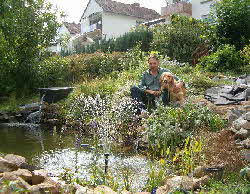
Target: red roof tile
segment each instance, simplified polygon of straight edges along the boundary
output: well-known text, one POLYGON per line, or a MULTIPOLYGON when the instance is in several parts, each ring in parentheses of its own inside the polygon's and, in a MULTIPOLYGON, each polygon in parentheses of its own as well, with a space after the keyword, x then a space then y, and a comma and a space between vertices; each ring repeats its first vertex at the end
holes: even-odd
POLYGON ((118 14, 130 16, 134 16, 135 17, 144 19, 149 20, 155 19, 160 17, 160 14, 158 13, 154 10, 142 7, 137 3, 131 4, 125 4, 123 3, 110 0, 96 0, 96 1, 104 11, 118 14))
POLYGON ((72 23, 64 22, 64 24, 68 30, 69 30, 70 34, 79 34, 80 32, 80 24, 72 23))

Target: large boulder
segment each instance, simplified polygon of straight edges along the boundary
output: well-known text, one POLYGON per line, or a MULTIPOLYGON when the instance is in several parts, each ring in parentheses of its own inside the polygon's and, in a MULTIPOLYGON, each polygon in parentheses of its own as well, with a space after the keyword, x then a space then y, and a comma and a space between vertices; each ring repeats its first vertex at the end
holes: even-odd
POLYGON ((250 122, 246 120, 242 117, 239 118, 233 122, 233 125, 236 130, 240 130, 241 128, 246 129, 250 129, 250 122))
POLYGON ((59 183, 56 182, 51 179, 52 178, 47 177, 46 178, 43 183, 41 183, 36 185, 32 185, 30 188, 31 193, 38 194, 49 193, 53 194, 57 194, 61 193, 60 190, 61 187, 60 187, 59 183))
POLYGON ((48 172, 46 170, 42 169, 38 170, 34 170, 32 173, 32 185, 36 185, 41 183, 44 182, 44 181, 48 175, 48 172))
POLYGON ((1 157, 0 158, 0 173, 3 172, 9 172, 15 170, 19 169, 18 168, 16 165, 11 162, 10 162, 7 160, 1 157))
POLYGON ((9 154, 7 155, 3 158, 14 165, 12 166, 16 166, 17 170, 19 167, 20 169, 22 165, 27 164, 26 159, 24 157, 12 154, 9 154))
POLYGON ((170 192, 174 192, 177 189, 186 191, 191 190, 197 189, 201 187, 202 185, 206 184, 209 179, 208 175, 198 179, 186 176, 176 176, 169 179, 167 179, 164 185, 164 186, 159 187, 156 191, 156 194, 165 194, 170 192))

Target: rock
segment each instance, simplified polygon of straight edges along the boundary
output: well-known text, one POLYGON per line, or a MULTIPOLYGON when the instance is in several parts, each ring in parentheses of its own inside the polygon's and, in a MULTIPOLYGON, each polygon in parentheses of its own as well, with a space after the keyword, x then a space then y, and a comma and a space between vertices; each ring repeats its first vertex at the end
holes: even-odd
POLYGON ((76 191, 75 194, 94 194, 94 190, 91 189, 87 187, 81 187, 83 186, 79 187, 76 191))
POLYGON ((54 182, 53 180, 48 177, 46 177, 45 181, 43 183, 35 185, 32 185, 30 188, 31 193, 41 194, 46 193, 58 194, 62 192, 60 192, 60 187, 59 183, 54 182))
POLYGON ((101 185, 97 186, 94 190, 94 194, 116 194, 118 193, 114 191, 110 188, 104 185, 101 185))
POLYGON ((202 177, 198 179, 194 179, 194 186, 193 184, 194 189, 198 189, 202 187, 203 185, 207 184, 210 179, 210 177, 206 175, 207 176, 202 177))
POLYGON ((32 173, 32 185, 36 185, 41 183, 44 182, 45 178, 48 176, 48 172, 46 170, 42 169, 40 170, 34 170, 32 173))
POLYGON ((230 110, 227 112, 227 119, 230 123, 231 122, 241 117, 244 112, 245 111, 234 109, 230 110))
POLYGON ((15 170, 16 170, 19 168, 14 164, 1 157, 0 158, 0 173, 3 172, 9 172, 15 170))
POLYGON ((208 182, 209 178, 208 176, 205 176, 198 179, 189 177, 187 176, 176 176, 166 180, 165 185, 160 187, 156 190, 156 194, 165 194, 167 193, 176 191, 176 189, 184 190, 185 191, 192 190, 200 188, 200 187, 208 182))
POLYGON ((25 181, 29 183, 31 183, 32 176, 31 172, 25 169, 18 169, 18 170, 10 172, 4 172, 2 177, 4 178, 2 179, 8 180, 12 180, 14 181, 18 179, 18 177, 22 178, 25 181))
POLYGON ((206 175, 205 168, 206 167, 198 166, 199 167, 195 168, 191 175, 192 176, 196 178, 200 178, 206 175))
POLYGON ((26 159, 24 157, 12 154, 9 154, 7 155, 3 158, 14 165, 16 165, 17 168, 19 168, 22 166, 20 165, 27 164, 26 161, 26 159))
POLYGON ((26 163, 22 163, 24 164, 21 164, 20 168, 22 169, 26 169, 30 171, 38 170, 42 169, 33 165, 30 165, 26 163))
POLYGON ((236 132, 235 137, 236 139, 240 138, 238 139, 245 139, 249 137, 250 135, 250 130, 248 130, 241 128, 240 130, 236 132))
POLYGON ((242 128, 246 129, 250 129, 250 122, 246 120, 242 117, 240 117, 240 118, 236 120, 233 122, 233 126, 234 126, 236 130, 240 130, 242 128))
POLYGON ((31 183, 32 177, 32 175, 30 171, 25 169, 19 169, 16 171, 11 172, 13 173, 17 176, 22 178, 24 180, 29 183, 31 183))
POLYGON ((13 170, 12 172, 4 172, 2 177, 4 181, 5 180, 15 181, 19 178, 18 177, 14 172, 13 174, 13 170))
POLYGON ((250 121, 250 112, 248 112, 244 115, 244 119, 248 121, 250 121))
POLYGON ((34 185, 29 188, 29 191, 32 193, 36 194, 40 194, 49 193, 58 194, 60 193, 58 188, 55 185, 47 183, 41 183, 43 184, 34 185))
POLYGON ((34 111, 38 111, 40 108, 40 103, 30 103, 32 104, 28 104, 21 106, 20 105, 21 113, 29 112, 32 111, 32 112, 34 111))
POLYGON ((241 146, 242 145, 245 147, 243 148, 250 149, 250 138, 248 138, 244 140, 241 142, 241 146))

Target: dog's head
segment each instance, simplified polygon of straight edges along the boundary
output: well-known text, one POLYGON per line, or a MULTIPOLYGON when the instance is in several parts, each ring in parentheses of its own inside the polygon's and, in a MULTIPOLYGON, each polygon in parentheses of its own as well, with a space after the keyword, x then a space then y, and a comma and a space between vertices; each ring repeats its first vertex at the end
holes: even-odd
POLYGON ((174 78, 172 74, 168 72, 164 72, 164 74, 163 72, 160 78, 160 83, 162 87, 166 88, 168 86, 173 86, 174 84, 174 78))

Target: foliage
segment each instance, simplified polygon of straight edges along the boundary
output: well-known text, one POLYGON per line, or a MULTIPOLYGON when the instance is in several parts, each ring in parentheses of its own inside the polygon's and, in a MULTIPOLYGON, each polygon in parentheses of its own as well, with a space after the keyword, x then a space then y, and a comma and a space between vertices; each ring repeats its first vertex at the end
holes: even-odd
POLYGON ((163 184, 163 182, 167 176, 168 165, 166 163, 164 159, 160 159, 157 166, 151 165, 150 166, 150 170, 148 174, 149 178, 148 177, 147 183, 145 187, 145 190, 149 192, 151 192, 155 189, 163 184))
POLYGON ((216 72, 221 71, 219 72, 234 71, 239 71, 240 67, 244 65, 244 63, 238 51, 236 51, 235 47, 227 44, 226 45, 220 46, 216 52, 211 54, 211 55, 203 57, 201 60, 200 64, 208 71, 216 72))
POLYGON ((167 107, 159 106, 146 122, 147 126, 147 131, 149 144, 152 154, 156 156, 164 156, 170 146, 171 152, 177 146, 181 144, 185 138, 192 134, 196 130, 203 128, 207 128, 212 131, 215 131, 220 129, 224 126, 224 122, 218 115, 214 113, 206 107, 201 107, 195 104, 189 102, 179 108, 175 107, 167 107))
POLYGON ((214 6, 214 14, 212 18, 214 22, 215 28, 215 34, 220 44, 230 44, 235 46, 236 50, 240 50, 241 49, 247 44, 249 44, 250 36, 250 11, 249 7, 250 5, 250 1, 248 0, 224 0, 220 1, 217 1, 214 6))
POLYGON ((22 187, 18 181, 17 181, 3 180, 5 181, 1 181, 0 184, 0 193, 27 193, 30 191, 27 189, 22 188, 22 187))
POLYGON ((86 46, 82 46, 76 45, 75 47, 76 53, 93 53, 97 51, 107 53, 111 53, 115 51, 118 52, 125 52, 135 47, 139 42, 141 43, 140 48, 141 50, 145 51, 149 51, 150 49, 150 44, 152 41, 153 35, 151 31, 149 31, 147 27, 141 26, 140 26, 133 31, 125 33, 125 34, 115 39, 112 38, 107 40, 107 39, 96 40, 93 44, 86 46))
POLYGON ((210 181, 209 182, 206 187, 201 189, 201 192, 216 193, 238 193, 247 194, 250 192, 249 181, 239 176, 238 174, 234 173, 229 173, 231 174, 226 174, 224 179, 221 181, 213 179, 210 181))
POLYGON ((71 80, 70 79, 69 65, 69 61, 67 58, 63 58, 58 56, 53 56, 55 57, 51 57, 47 58, 39 63, 35 68, 36 72, 38 77, 37 78, 38 81, 37 86, 40 87, 49 87, 58 86, 56 87, 63 86, 67 86, 71 80))
POLYGON ((200 21, 184 16, 173 15, 171 18, 171 24, 157 25, 153 30, 153 40, 152 45, 153 49, 159 51, 162 55, 166 55, 172 59, 175 59, 180 62, 192 62, 192 54, 195 49, 203 42, 202 36, 204 32, 205 24, 200 21))
POLYGON ((1 102, 0 105, 0 111, 14 112, 20 110, 20 105, 36 102, 40 101, 39 100, 39 96, 37 95, 28 96, 19 98, 17 97, 15 92, 14 92, 10 94, 6 101, 1 102))
POLYGON ((0 80, 1 84, 0 89, 0 93, 6 94, 12 91, 17 91, 18 94, 28 92, 33 89, 36 82, 37 75, 34 69, 43 52, 49 45, 55 36, 58 25, 55 13, 51 9, 51 5, 46 3, 45 0, 18 0, 14 1, 10 0, 1 0, 0 15, 0 54, 0 80))
POLYGON ((244 72, 246 74, 250 74, 250 44, 248 45, 247 45, 242 49, 241 54, 242 59, 243 57, 244 63, 245 65, 241 67, 241 72, 244 72))
POLYGON ((194 140, 193 138, 187 137, 185 141, 184 148, 181 150, 176 152, 172 160, 174 168, 175 169, 179 172, 180 175, 184 176, 188 176, 195 168, 197 166, 201 163, 202 159, 201 150, 202 152, 202 141, 200 140, 194 140))
POLYGON ((123 68, 120 62, 120 58, 124 55, 121 53, 114 53, 110 54, 100 53, 97 53, 93 54, 89 54, 73 55, 69 57, 70 61, 69 67, 73 77, 74 82, 78 82, 83 80, 87 80, 91 78, 101 77, 106 76, 112 72, 118 71, 118 72, 123 70, 123 68))

